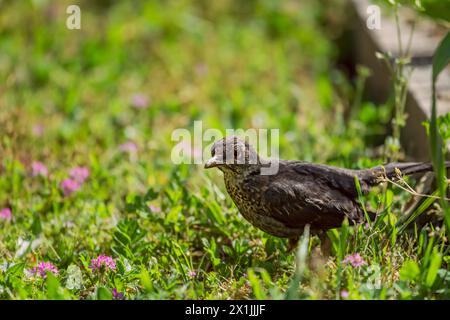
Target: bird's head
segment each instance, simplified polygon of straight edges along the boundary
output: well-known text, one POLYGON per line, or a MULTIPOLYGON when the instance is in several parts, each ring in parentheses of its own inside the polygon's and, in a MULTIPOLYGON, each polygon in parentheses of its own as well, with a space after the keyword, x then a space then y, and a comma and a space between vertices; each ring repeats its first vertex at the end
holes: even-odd
POLYGON ((212 157, 206 162, 205 167, 206 169, 216 167, 222 171, 236 174, 245 172, 259 167, 261 162, 258 154, 249 143, 235 136, 229 136, 215 142, 211 149, 211 153, 212 157))

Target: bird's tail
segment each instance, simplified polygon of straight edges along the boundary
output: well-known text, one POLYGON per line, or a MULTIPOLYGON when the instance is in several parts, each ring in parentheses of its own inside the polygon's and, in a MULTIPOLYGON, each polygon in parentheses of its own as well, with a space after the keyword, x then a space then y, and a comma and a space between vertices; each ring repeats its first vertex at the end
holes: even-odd
POLYGON ((414 163, 390 163, 385 166, 384 167, 387 177, 391 178, 395 177, 400 173, 403 175, 410 175, 418 173, 426 172, 434 170, 433 169, 433 167, 431 163, 416 163, 412 162, 414 163))
MULTIPOLYGON (((433 171, 433 165, 430 163, 412 162, 407 163, 390 163, 382 166, 378 166, 371 169, 372 177, 377 178, 383 175, 390 179, 394 179, 400 175, 404 176, 433 171)), ((450 167, 450 161, 445 161, 445 167, 448 168, 450 167)), ((372 183, 376 183, 375 179, 372 183)))
MULTIPOLYGON (((407 163, 391 163, 374 167, 364 172, 362 180, 368 185, 375 185, 380 183, 380 178, 386 177, 390 179, 395 180, 399 178, 400 176, 404 176, 433 171, 433 165, 430 163, 412 162, 407 163)), ((369 210, 368 214, 371 221, 375 220, 377 216, 375 212, 370 212, 369 210)), ((450 168, 450 161, 446 161, 445 166, 447 169, 450 168)))

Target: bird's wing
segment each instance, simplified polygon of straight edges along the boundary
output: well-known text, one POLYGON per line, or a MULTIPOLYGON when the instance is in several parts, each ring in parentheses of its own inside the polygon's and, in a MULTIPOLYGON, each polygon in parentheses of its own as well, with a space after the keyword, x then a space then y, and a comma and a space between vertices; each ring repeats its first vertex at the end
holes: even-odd
POLYGON ((360 207, 355 200, 357 194, 352 171, 340 170, 336 168, 305 163, 291 163, 285 164, 278 174, 270 177, 262 196, 263 205, 267 208, 269 214, 275 219, 284 223, 287 227, 296 228, 309 224, 314 228, 321 229, 326 229, 340 226, 346 216, 351 222, 360 221, 364 218, 360 207))
POLYGON ((295 180, 301 181, 308 178, 312 178, 320 183, 327 185, 333 189, 338 190, 352 198, 357 198, 358 194, 355 182, 355 176, 357 177, 363 194, 367 194, 370 190, 370 186, 367 182, 368 170, 354 170, 341 168, 325 165, 294 161, 289 161, 286 164, 287 171, 292 171, 295 180))

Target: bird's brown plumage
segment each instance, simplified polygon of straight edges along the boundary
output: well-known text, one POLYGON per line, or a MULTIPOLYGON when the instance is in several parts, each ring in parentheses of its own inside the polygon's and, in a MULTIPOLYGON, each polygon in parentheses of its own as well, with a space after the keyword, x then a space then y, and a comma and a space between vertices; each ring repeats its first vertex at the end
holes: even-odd
MULTIPOLYGON (((357 177, 363 193, 367 193, 373 185, 380 183, 380 178, 385 177, 394 178, 398 175, 399 171, 406 175, 433 170, 430 163, 393 163, 368 169, 358 170, 345 169, 326 165, 314 164, 301 161, 279 160, 279 171, 273 175, 261 175, 260 170, 265 163, 249 144, 235 137, 227 137, 215 143, 212 148, 213 157, 204 167, 218 167, 224 174, 225 185, 229 194, 245 219, 255 226, 266 232, 275 236, 289 238, 296 238, 303 232, 305 225, 309 224, 312 231, 321 231, 339 227, 346 217, 350 223, 359 223, 365 221, 364 213, 358 201, 358 194, 354 178, 357 177)), ((372 219, 374 214, 369 212, 372 219)))

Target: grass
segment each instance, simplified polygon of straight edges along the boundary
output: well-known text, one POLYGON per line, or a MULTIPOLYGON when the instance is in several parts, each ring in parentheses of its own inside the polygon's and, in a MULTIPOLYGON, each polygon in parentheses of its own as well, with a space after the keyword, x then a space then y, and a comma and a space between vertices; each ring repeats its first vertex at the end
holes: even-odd
POLYGON ((127 299, 433 299, 450 297, 446 232, 439 224, 406 228, 401 224, 409 194, 397 188, 381 186, 360 201, 381 213, 376 222, 356 227, 344 226, 328 232, 334 252, 327 261, 317 254, 319 239, 303 235, 297 254, 286 254, 287 241, 272 237, 254 228, 243 219, 227 195, 219 172, 207 172, 198 165, 174 165, 170 160, 172 131, 177 128, 192 128, 194 120, 202 120, 205 128, 280 128, 280 156, 355 168, 381 164, 384 156, 378 147, 390 120, 391 108, 360 101, 362 86, 366 71, 362 70, 357 79, 350 79, 335 67, 337 48, 323 23, 333 13, 344 9, 338 2, 331 7, 322 6, 320 1, 287 2, 261 1, 236 2, 232 1, 151 1, 134 5, 120 1, 81 1, 82 30, 68 30, 65 25, 67 1, 9 1, 0 3, 0 99, 0 209, 11 208, 12 219, 0 219, 0 299, 110 299, 123 297, 127 299), (89 169, 89 177, 70 195, 64 193, 60 185, 78 165, 89 169), (116 268, 89 268, 101 254, 112 257, 116 268), (31 272, 41 262, 51 262, 58 270, 58 274, 31 272), (32 164, 40 160, 49 170, 48 176, 32 176, 32 164), (355 268, 343 260, 358 253, 365 262, 355 268), (354 108, 348 117, 346 112, 352 104, 354 108))

